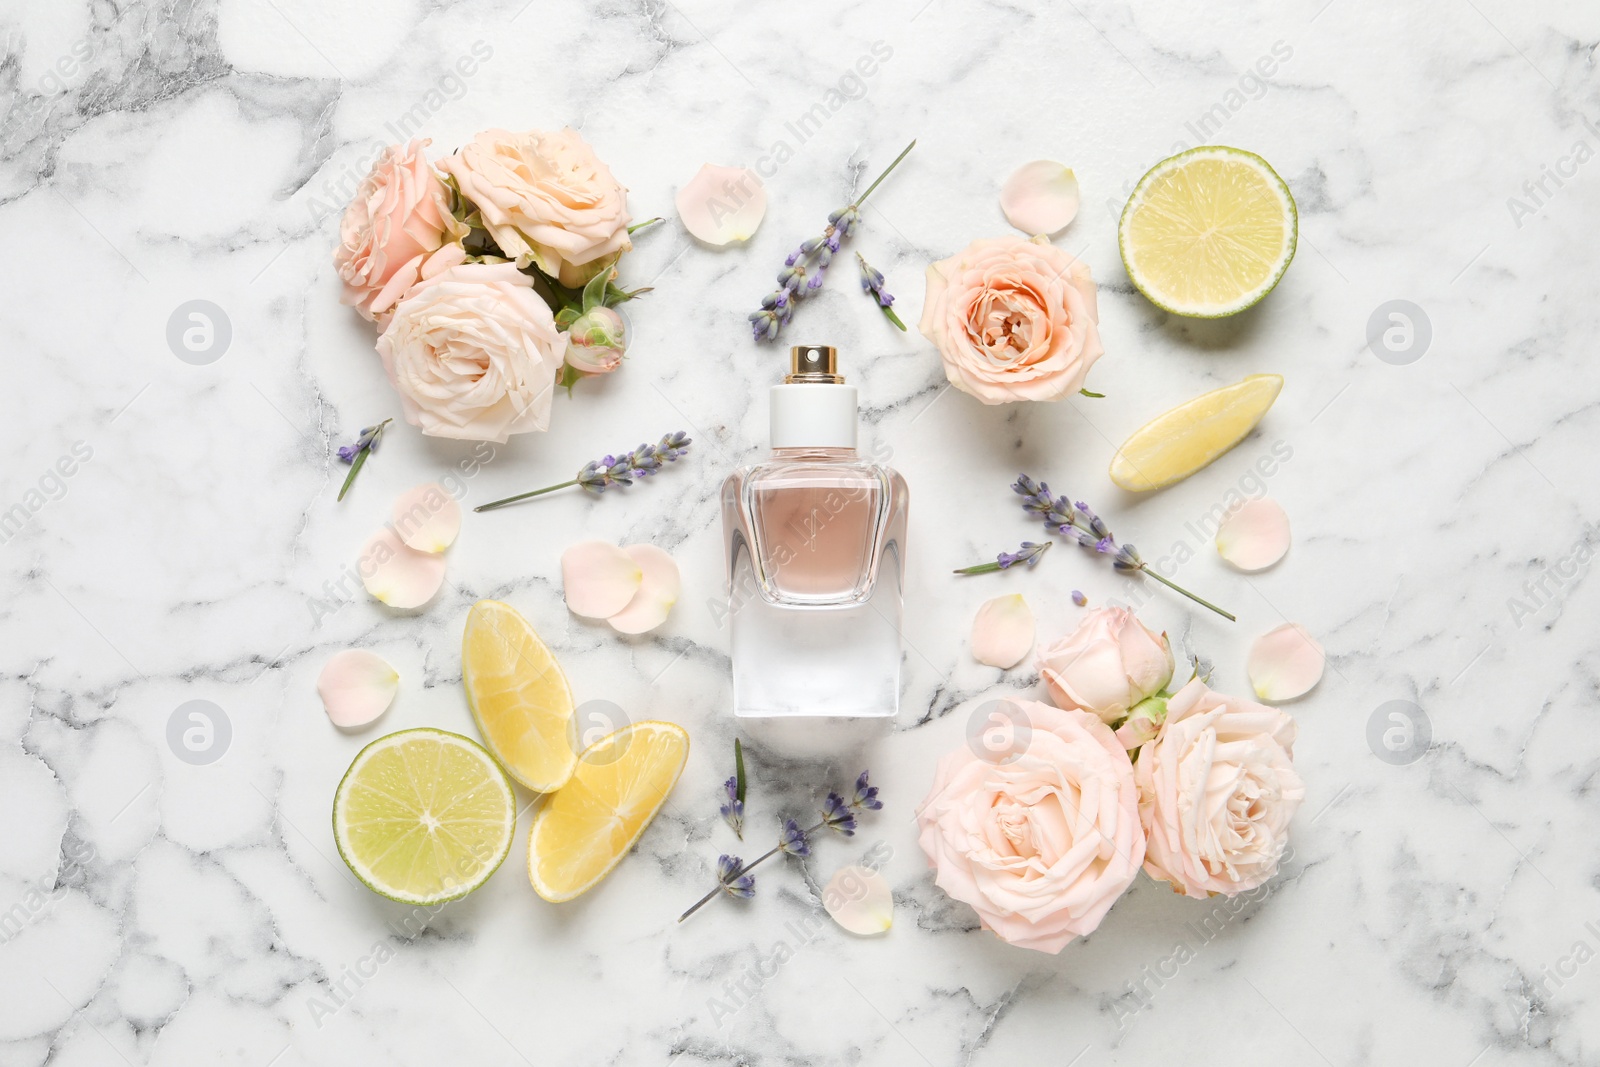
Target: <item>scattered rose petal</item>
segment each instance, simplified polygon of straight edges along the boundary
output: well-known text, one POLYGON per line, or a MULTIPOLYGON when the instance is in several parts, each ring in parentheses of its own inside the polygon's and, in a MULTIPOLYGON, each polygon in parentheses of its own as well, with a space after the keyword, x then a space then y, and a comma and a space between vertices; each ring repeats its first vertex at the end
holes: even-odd
POLYGON ((357 566, 366 590, 379 601, 397 609, 412 609, 427 603, 437 592, 444 580, 445 562, 441 555, 418 551, 404 544, 392 528, 386 526, 373 535, 363 547, 357 566))
POLYGON ((1265 701, 1276 702, 1294 699, 1303 695, 1316 685, 1322 676, 1325 664, 1325 654, 1321 645, 1300 625, 1289 623, 1273 629, 1256 640, 1251 649, 1246 667, 1256 696, 1265 701))
POLYGON ((1279 561, 1290 547, 1290 534, 1288 518, 1281 506, 1272 499, 1263 497, 1238 504, 1227 513, 1220 524, 1215 541, 1217 550, 1223 559, 1241 570, 1256 571, 1269 567, 1279 561))
POLYGON ((561 563, 566 602, 570 611, 583 617, 606 619, 623 610, 639 590, 643 577, 642 569, 636 561, 620 548, 607 542, 585 541, 574 544, 563 553, 561 563))
POLYGON ((886 879, 876 870, 860 866, 846 866, 833 875, 823 892, 823 902, 828 913, 845 931, 862 936, 879 935, 890 929, 893 919, 893 901, 890 887, 886 879))
POLYGON ((676 194, 676 204, 679 215, 687 230, 696 238, 715 247, 723 247, 735 241, 745 241, 754 234, 764 216, 767 203, 766 192, 758 174, 746 168, 717 166, 708 163, 676 194))
POLYGON ((336 726, 348 728, 366 725, 382 714, 392 704, 398 689, 399 675, 387 661, 373 652, 360 649, 351 649, 338 652, 328 660, 318 677, 317 690, 329 718, 336 726))
POLYGON ((978 662, 1008 670, 1021 661, 1033 647, 1035 639, 1035 617, 1021 594, 1011 594, 987 600, 979 609, 973 623, 971 638, 971 652, 978 662))
POLYGON ((423 552, 436 553, 442 552, 454 542, 460 530, 461 514, 459 505, 453 496, 436 482, 430 482, 413 488, 400 496, 393 505, 393 524, 401 540, 409 547, 423 552))
POLYGON ((1053 234, 1068 225, 1078 212, 1080 200, 1078 183, 1073 171, 1056 161, 1038 160, 1023 165, 1009 177, 1002 188, 1000 200, 1002 210, 1010 224, 1030 236, 1053 234))
POLYGON ((624 608, 607 619, 610 625, 620 632, 628 634, 643 633, 663 624, 681 591, 681 577, 677 564, 667 552, 652 544, 629 545, 622 550, 642 572, 642 581, 632 598, 624 608))

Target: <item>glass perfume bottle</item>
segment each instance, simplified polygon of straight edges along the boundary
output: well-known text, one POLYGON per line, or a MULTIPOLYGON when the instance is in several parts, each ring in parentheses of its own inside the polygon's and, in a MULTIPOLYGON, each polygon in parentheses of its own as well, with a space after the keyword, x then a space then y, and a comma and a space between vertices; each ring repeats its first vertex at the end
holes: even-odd
POLYGON ((723 484, 722 499, 729 599, 735 714, 753 735, 792 748, 824 751, 888 732, 898 708, 904 563, 908 494, 904 479, 896 472, 857 454, 857 393, 838 372, 835 348, 801 345, 791 350, 791 373, 770 392, 771 459, 733 472, 723 484))

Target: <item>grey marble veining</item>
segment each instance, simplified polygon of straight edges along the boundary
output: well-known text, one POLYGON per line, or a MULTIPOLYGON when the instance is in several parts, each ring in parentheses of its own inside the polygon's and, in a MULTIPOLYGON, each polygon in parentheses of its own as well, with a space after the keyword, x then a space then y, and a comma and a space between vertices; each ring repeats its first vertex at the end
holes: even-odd
MULTIPOLYGON (((1600 16, 1590 4, 1456 0, 1385 6, 1343 0, 1231 5, 905 2, 760 6, 713 0, 308 3, 303 0, 80 1, 1 8, 0 233, 7 338, 0 566, 0 1064, 365 1063, 988 1064, 1588 1064, 1600 1057, 1600 819, 1594 441, 1600 426, 1593 232, 1600 221, 1600 16), (888 804, 856 836, 765 876, 751 903, 721 902, 675 927, 732 840, 715 811, 733 740, 716 491, 726 470, 758 454, 779 354, 750 344, 744 321, 787 251, 913 136, 918 149, 871 201, 856 240, 916 322, 925 264, 1005 227, 998 184, 1021 161, 1057 157, 1078 171, 1085 207, 1058 242, 1093 266, 1107 352, 1088 383, 1107 399, 988 409, 949 389, 927 342, 889 329, 845 270, 798 312, 788 339, 835 343, 862 389, 866 441, 906 474, 913 496, 903 704, 897 732, 868 756, 888 804), (418 614, 391 613, 364 597, 317 612, 397 493, 468 458, 473 448, 396 431, 341 505, 333 447, 397 408, 363 322, 338 303, 329 254, 337 215, 378 145, 414 131, 446 151, 483 127, 577 125, 628 187, 634 216, 672 215, 672 193, 704 163, 774 163, 767 220, 748 246, 712 253, 672 223, 638 237, 625 281, 655 288, 629 310, 636 337, 625 370, 557 401, 553 431, 497 446, 467 487, 469 505, 567 476, 587 459, 681 427, 697 438, 692 458, 651 484, 595 501, 575 495, 468 519, 439 599, 418 614), (986 698, 1036 688, 1032 673, 979 667, 965 650, 973 610, 999 590, 1025 590, 1047 641, 1071 628, 1075 587, 1093 600, 1142 598, 1144 617, 1216 665, 1216 687, 1242 691, 1249 641, 1286 618, 1307 625, 1329 649, 1327 678, 1293 710, 1308 795, 1280 878, 1244 899, 1198 905, 1141 878, 1094 935, 1052 958, 1000 945, 931 884, 910 821, 934 765, 986 698), (633 855, 585 899, 551 907, 528 889, 522 842, 484 890, 440 909, 406 909, 369 894, 338 861, 327 819, 335 783, 362 743, 407 725, 472 730, 460 688, 460 625, 481 596, 513 602, 557 648, 579 697, 686 724, 695 744, 684 779, 633 855), (1164 317, 1130 287, 1116 254, 1115 215, 1138 176, 1174 149, 1207 141, 1259 151, 1288 179, 1300 206, 1300 253, 1277 291, 1255 311, 1220 323, 1164 317), (1288 384, 1258 433, 1201 475, 1145 499, 1119 494, 1102 475, 1117 442, 1155 413, 1201 390, 1269 370, 1288 384), (1086 497, 1124 538, 1241 616, 1234 626, 1059 547, 1035 572, 956 580, 948 575, 1033 533, 1005 487, 1020 469, 1086 497), (631 640, 567 615, 560 596, 558 552, 580 536, 660 543, 681 561, 686 594, 662 630, 631 640), (1257 577, 1228 571, 1209 548, 1204 517, 1276 447, 1290 453, 1264 481, 1296 531, 1289 558, 1257 577), (328 725, 312 687, 328 654, 370 646, 403 672, 399 701, 373 729, 346 736, 328 725), (815 894, 834 869, 876 847, 885 851, 898 922, 883 941, 852 940, 820 915, 815 894), (221 308, 232 340, 214 364, 186 365, 167 346, 168 318, 192 299, 221 308), (230 733, 215 763, 185 763, 167 740, 173 712, 192 699, 222 708, 230 733), (1390 701, 1427 721, 1432 747, 1408 764, 1370 740, 1373 718, 1390 701), (1367 335, 1392 300, 1419 309, 1429 328, 1402 362, 1378 359, 1367 335), (870 78, 845 78, 877 42, 891 53, 870 78)), ((751 845, 859 767, 807 771, 752 753, 751 845)))

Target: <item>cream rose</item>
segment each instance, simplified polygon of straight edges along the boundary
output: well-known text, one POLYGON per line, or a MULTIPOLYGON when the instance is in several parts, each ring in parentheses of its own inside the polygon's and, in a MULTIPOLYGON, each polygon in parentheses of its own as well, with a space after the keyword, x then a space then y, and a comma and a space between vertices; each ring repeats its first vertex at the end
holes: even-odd
POLYGON ((1025 400, 1056 400, 1081 390, 1090 367, 1104 353, 1099 333, 1096 288, 1087 266, 1042 238, 1006 237, 976 240, 955 256, 930 264, 926 276, 926 295, 919 330, 939 350, 950 384, 989 405, 1025 400))
POLYGON ((509 263, 457 265, 416 285, 397 306, 377 345, 385 368, 400 397, 407 420, 429 436, 505 442, 510 434, 547 429, 554 385, 565 354, 566 336, 559 332, 548 306, 534 293, 529 279, 509 263))
POLYGON ((463 196, 477 208, 484 225, 504 253, 524 267, 531 262, 565 286, 579 287, 630 248, 626 192, 581 136, 571 129, 517 133, 497 129, 483 132, 439 164, 440 169, 454 177, 463 196))
POLYGON ((1087 710, 1108 724, 1116 724, 1139 702, 1162 691, 1171 680, 1175 665, 1168 640, 1145 627, 1132 612, 1121 608, 1099 608, 1090 612, 1073 632, 1045 648, 1037 657, 1037 666, 1053 699, 1060 707, 1087 710))
MULTIPOLYGON (((422 276, 424 264, 430 256, 463 237, 470 231, 451 216, 447 189, 428 162, 424 150, 430 141, 422 139, 386 148, 363 179, 340 224, 340 241, 333 258, 343 285, 342 303, 355 306, 364 317, 381 322, 399 299, 422 276)), ((445 256, 460 260, 450 250, 445 256)))
POLYGON ((1274 875, 1286 844, 1289 823, 1305 796, 1304 785, 1292 767, 1292 746, 1297 731, 1292 718, 1278 709, 1214 692, 1194 679, 1168 701, 1165 723, 1154 740, 1141 747, 1134 775, 1139 788, 1140 818, 1148 839, 1144 869, 1154 878, 1170 882, 1175 890, 1200 900, 1212 894, 1235 895, 1255 888, 1274 875))
POLYGON ((935 883, 953 898, 973 906, 985 928, 1012 944, 1054 954, 1076 937, 1090 934, 1137 875, 1144 853, 1144 839, 1137 820, 1137 796, 1130 759, 1109 728, 1088 712, 1058 709, 1039 702, 1015 702, 1009 715, 996 713, 988 727, 1013 729, 1016 756, 1003 760, 985 757, 969 746, 960 747, 940 760, 932 789, 918 809, 919 843, 936 871, 935 883))

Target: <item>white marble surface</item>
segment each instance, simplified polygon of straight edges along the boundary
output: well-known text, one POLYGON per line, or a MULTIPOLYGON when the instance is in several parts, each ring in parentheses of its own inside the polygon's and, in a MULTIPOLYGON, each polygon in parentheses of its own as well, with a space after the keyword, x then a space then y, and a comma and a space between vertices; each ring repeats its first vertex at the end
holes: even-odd
MULTIPOLYGON (((31 513, 0 549, 4 663, 0 726, 0 1064, 808 1064, 1588 1064, 1600 1054, 1600 874, 1595 596, 1574 550, 1592 544, 1600 407, 1593 245, 1600 209, 1594 5, 1471 0, 1154 5, 924 2, 786 4, 220 0, 7 3, 0 189, 6 343, 4 500, 31 513), (908 476, 913 495, 905 688, 898 732, 868 758, 888 804, 852 842, 826 841, 803 870, 769 871, 749 905, 721 901, 683 928, 672 924, 732 841, 714 812, 732 746, 727 639, 709 607, 721 577, 715 491, 726 469, 757 454, 780 353, 751 345, 744 322, 785 252, 913 135, 918 149, 874 198, 855 242, 884 272, 914 323, 927 261, 1006 230, 995 195, 1012 166, 1043 155, 1074 165, 1086 191, 1082 217, 1060 238, 1100 279, 1106 355, 1089 381, 1107 400, 994 409, 947 390, 928 344, 888 329, 843 269, 788 336, 839 345, 868 405, 866 438, 908 476), (1332 662, 1321 688, 1294 706, 1308 796, 1284 875, 1208 940, 1195 934, 1208 910, 1142 878, 1093 937, 1052 958, 1000 945, 933 887, 912 835, 911 810, 978 702, 1035 682, 975 665, 964 650, 971 611, 998 590, 1025 589, 1049 639, 1072 625, 1071 588, 1099 602, 1137 587, 1063 545, 1036 572, 957 580, 948 575, 1033 533, 1006 488, 1022 468, 1088 499, 1149 557, 1188 541, 1181 578, 1240 613, 1233 626, 1157 591, 1144 614, 1217 664, 1217 687, 1240 689, 1250 639, 1288 617, 1323 637, 1332 662), (578 125, 629 188, 636 217, 671 212, 673 190, 704 162, 751 163, 789 141, 764 227, 746 249, 704 251, 674 223, 640 239, 625 280, 656 286, 631 312, 637 339, 626 371, 557 405, 554 432, 504 446, 469 485, 469 504, 566 476, 590 457, 683 427, 697 438, 692 458, 651 485, 597 501, 573 495, 469 521, 449 560, 449 587, 423 613, 396 615, 362 597, 313 626, 310 607, 404 488, 442 473, 469 450, 396 431, 342 505, 332 447, 396 408, 363 323, 334 300, 332 220, 389 125, 409 111, 442 150, 486 126, 578 125), (472 732, 459 683, 458 635, 469 604, 487 595, 515 603, 558 648, 579 696, 686 724, 696 747, 670 806, 608 882, 575 904, 550 907, 528 890, 522 844, 487 887, 402 940, 406 912, 356 885, 334 853, 327 813, 340 772, 371 736, 422 723, 472 732), (1116 253, 1113 216, 1134 180, 1210 114, 1205 138, 1260 151, 1289 180, 1301 208, 1301 251, 1279 289, 1256 311, 1220 324, 1167 319, 1130 288, 1116 253), (1103 473, 1115 441, 1171 402, 1259 370, 1289 381, 1258 435, 1198 477, 1146 500, 1118 495, 1103 473), (662 631, 627 641, 566 614, 556 558, 579 535, 663 544, 681 560, 689 591, 662 631), (1280 441, 1293 453, 1268 482, 1297 532, 1290 558, 1251 580, 1227 570, 1190 527, 1280 441), (372 731, 342 736, 323 717, 312 683, 328 654, 353 644, 377 649, 404 672, 399 702, 372 731), (881 841, 900 910, 887 940, 856 942, 816 916, 807 887, 881 841), (225 309, 233 341, 211 366, 180 363, 164 339, 173 309, 199 298, 225 309), (1368 749, 1367 719, 1389 699, 1421 705, 1434 742, 1420 762, 1395 767, 1368 749), (1426 310, 1432 345, 1409 366, 1383 363, 1366 346, 1368 317, 1395 298, 1426 310), (224 708, 233 736, 217 763, 181 763, 165 741, 169 716, 190 699, 224 708), (787 129, 880 40, 893 56, 803 145, 787 129), (725 983, 764 965, 784 942, 794 955, 724 1019, 725 983), (494 55, 466 80, 449 73, 481 40, 494 55), (93 455, 57 484, 48 473, 78 443, 93 455), (1275 48, 1289 52, 1266 85, 1245 75, 1275 48)), ((752 824, 811 805, 825 778, 756 760, 752 824)))

